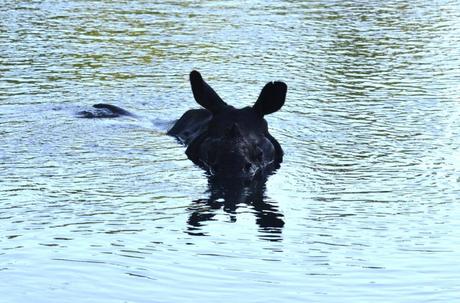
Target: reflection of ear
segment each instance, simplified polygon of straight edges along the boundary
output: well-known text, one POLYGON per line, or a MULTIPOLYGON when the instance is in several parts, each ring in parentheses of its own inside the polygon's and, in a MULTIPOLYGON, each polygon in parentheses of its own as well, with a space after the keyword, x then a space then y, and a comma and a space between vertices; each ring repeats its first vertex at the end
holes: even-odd
POLYGON ((214 114, 218 112, 224 108, 228 106, 218 95, 203 79, 200 73, 194 70, 190 74, 190 78, 191 86, 194 97, 198 104, 199 104, 214 114))
POLYGON ((279 110, 284 104, 286 96, 287 90, 287 85, 283 82, 275 81, 277 82, 270 82, 265 85, 260 94, 258 99, 254 105, 253 109, 262 116, 270 114, 279 110))

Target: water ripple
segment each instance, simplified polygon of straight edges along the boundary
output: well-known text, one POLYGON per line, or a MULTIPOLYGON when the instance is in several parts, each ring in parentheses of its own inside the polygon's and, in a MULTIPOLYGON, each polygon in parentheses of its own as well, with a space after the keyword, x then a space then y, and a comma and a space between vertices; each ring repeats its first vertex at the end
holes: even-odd
POLYGON ((271 302, 372 301, 451 302, 458 298, 458 245, 460 182, 459 118, 460 9, 457 1, 400 1, 374 2, 350 1, 178 1, 13 1, 3 2, 0 19, 0 220, 4 233, 0 240, 0 277, 9 283, 0 288, 3 299, 12 302, 32 301, 57 302, 70 297, 77 301, 144 302, 155 298, 158 302, 233 301, 258 302, 269 296, 271 302), (265 82, 280 79, 289 84, 287 102, 281 111, 267 117, 272 134, 282 143, 286 158, 280 169, 256 190, 217 193, 205 174, 186 158, 183 146, 164 134, 170 124, 194 104, 186 74, 196 67, 226 101, 236 106, 252 105, 265 82), (89 120, 75 118, 75 113, 100 102, 117 104, 138 114, 140 119, 89 120))

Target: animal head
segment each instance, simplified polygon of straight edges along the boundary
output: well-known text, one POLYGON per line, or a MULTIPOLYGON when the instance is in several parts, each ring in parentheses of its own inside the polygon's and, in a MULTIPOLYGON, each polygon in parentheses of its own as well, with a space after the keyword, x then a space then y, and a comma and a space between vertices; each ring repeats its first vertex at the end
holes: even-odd
POLYGON ((219 96, 203 79, 200 73, 193 70, 190 75, 190 81, 195 101, 210 112, 212 116, 207 126, 207 130, 202 133, 197 139, 192 142, 187 150, 187 155, 196 163, 203 167, 212 175, 227 177, 236 177, 251 178, 268 167, 278 165, 282 160, 282 150, 277 141, 269 134, 267 123, 264 116, 279 110, 284 104, 288 85, 282 82, 269 82, 263 88, 254 106, 237 109, 224 102, 219 96))

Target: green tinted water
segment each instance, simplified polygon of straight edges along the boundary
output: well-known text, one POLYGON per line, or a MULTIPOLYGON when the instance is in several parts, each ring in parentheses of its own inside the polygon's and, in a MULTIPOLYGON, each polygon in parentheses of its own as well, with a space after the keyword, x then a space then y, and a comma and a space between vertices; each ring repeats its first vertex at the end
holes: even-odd
POLYGON ((460 5, 454 1, 393 1, 369 3, 362 1, 54 1, 3 1, 0 12, 0 282, 1 302, 20 302, 326 302, 454 302, 460 299, 459 251, 460 145, 460 5), (262 197, 242 198, 233 208, 223 207, 221 200, 211 203, 206 175, 186 158, 183 147, 164 134, 170 124, 186 110, 195 106, 186 76, 197 68, 226 101, 236 106, 252 105, 265 82, 281 78, 289 87, 287 101, 282 111, 268 117, 271 132, 285 149, 285 161, 275 175, 270 177, 262 197), (88 120, 75 118, 75 113, 101 102, 116 104, 138 114, 141 119, 88 120), (275 218, 285 224, 264 224, 265 217, 275 218))

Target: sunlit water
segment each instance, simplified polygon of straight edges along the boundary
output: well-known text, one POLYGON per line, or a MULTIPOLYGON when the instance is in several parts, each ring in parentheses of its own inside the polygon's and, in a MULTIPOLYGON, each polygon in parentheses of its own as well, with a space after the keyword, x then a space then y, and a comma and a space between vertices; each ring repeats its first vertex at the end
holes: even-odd
POLYGON ((455 302, 460 300, 460 105, 460 4, 454 1, 236 1, 2 1, 0 15, 0 302, 455 302), (186 110, 195 106, 187 79, 190 70, 197 68, 226 101, 238 107, 253 104, 265 82, 280 79, 289 85, 287 101, 281 111, 268 117, 270 129, 286 151, 284 163, 257 194, 235 193, 233 206, 214 196, 205 174, 185 157, 184 148, 164 132, 186 110), (74 114, 100 102, 117 104, 139 115, 140 119, 78 119, 74 114))

